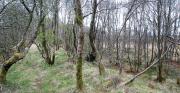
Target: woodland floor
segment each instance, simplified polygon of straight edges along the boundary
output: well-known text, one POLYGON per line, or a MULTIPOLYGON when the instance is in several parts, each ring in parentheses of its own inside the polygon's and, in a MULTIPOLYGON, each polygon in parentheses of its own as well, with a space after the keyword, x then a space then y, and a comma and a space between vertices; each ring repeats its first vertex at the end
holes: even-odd
MULTIPOLYGON (((75 90, 76 82, 76 76, 75 78, 76 70, 76 65, 70 62, 67 62, 68 57, 66 56, 66 52, 62 49, 58 50, 56 54, 56 60, 55 65, 51 66, 48 66, 41 57, 38 51, 34 48, 32 48, 26 57, 26 58, 15 64, 9 71, 7 75, 7 80, 6 84, 2 85, 0 85, 0 93, 71 93, 75 90)), ((124 69, 120 76, 118 70, 110 68, 106 68, 106 75, 104 76, 99 76, 98 71, 98 67, 90 63, 84 62, 83 67, 84 80, 85 88, 85 92, 90 93, 180 93, 180 86, 176 85, 176 73, 174 72, 180 71, 180 69, 173 69, 170 74, 171 77, 167 76, 166 77, 166 81, 162 83, 158 83, 154 81, 156 77, 155 68, 150 69, 150 70, 135 80, 134 82, 127 86, 123 87, 116 86, 117 81, 119 83, 118 84, 123 82, 129 79, 129 78, 133 77, 133 74, 127 73, 125 73, 124 69)))

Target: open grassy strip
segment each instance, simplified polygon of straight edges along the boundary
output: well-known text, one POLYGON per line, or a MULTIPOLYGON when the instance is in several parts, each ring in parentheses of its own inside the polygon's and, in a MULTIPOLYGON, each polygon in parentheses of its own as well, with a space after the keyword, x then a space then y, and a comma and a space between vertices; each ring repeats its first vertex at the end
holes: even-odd
MULTIPOLYGON (((2 93, 72 93, 74 90, 76 86, 76 81, 75 76, 76 72, 76 65, 70 62, 67 62, 68 58, 65 51, 61 48, 60 50, 56 52, 56 60, 55 65, 51 66, 47 65, 42 58, 38 51, 30 51, 26 57, 26 58, 17 63, 10 69, 8 74, 7 77, 7 82, 5 85, 1 85, 2 93)), ((160 84, 153 81, 156 77, 156 73, 153 71, 157 68, 153 68, 146 73, 144 74, 131 84, 125 87, 121 88, 117 87, 113 85, 118 79, 120 83, 127 80, 134 75, 130 73, 126 73, 123 71, 120 76, 118 70, 109 68, 106 68, 106 72, 105 76, 100 77, 98 71, 98 67, 97 67, 90 63, 84 62, 83 65, 83 76, 85 83, 85 88, 87 93, 150 93, 148 92, 156 93, 180 93, 180 87, 175 84, 176 80, 172 78, 168 78, 165 83, 160 84)))

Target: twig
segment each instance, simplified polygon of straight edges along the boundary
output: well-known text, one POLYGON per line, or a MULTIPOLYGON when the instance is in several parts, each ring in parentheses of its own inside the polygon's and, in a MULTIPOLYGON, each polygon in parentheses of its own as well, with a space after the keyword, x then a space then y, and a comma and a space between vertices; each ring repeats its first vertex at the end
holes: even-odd
POLYGON ((13 0, 9 2, 4 6, 3 7, 0 11, 0 15, 6 8, 6 7, 15 1, 17 0, 13 0))

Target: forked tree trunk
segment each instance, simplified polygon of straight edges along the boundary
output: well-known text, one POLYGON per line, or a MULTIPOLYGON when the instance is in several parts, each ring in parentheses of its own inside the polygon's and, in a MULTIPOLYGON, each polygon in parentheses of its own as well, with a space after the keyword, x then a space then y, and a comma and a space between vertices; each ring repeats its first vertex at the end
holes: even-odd
MULTIPOLYGON (((25 0, 21 0, 21 2, 26 9, 29 14, 29 19, 28 24, 25 29, 25 31, 23 35, 22 40, 13 48, 14 50, 11 57, 4 62, 3 63, 1 66, 0 71, 0 83, 2 83, 6 81, 6 75, 10 67, 18 61, 24 58, 28 51, 30 47, 33 43, 37 36, 38 30, 36 31, 34 35, 29 41, 26 39, 28 30, 29 29, 32 22, 33 17, 33 13, 36 6, 36 4, 35 0, 32 2, 34 3, 32 9, 28 8, 24 1, 25 0)), ((42 20, 39 21, 42 22, 42 20)), ((38 26, 39 28, 39 23, 38 26)))
MULTIPOLYGON (((47 38, 45 37, 47 37, 45 27, 45 21, 43 20, 40 25, 40 29, 41 27, 40 31, 41 31, 43 36, 42 37, 42 43, 41 41, 42 47, 42 52, 41 53, 43 57, 44 58, 46 63, 50 65, 53 65, 55 60, 55 45, 56 47, 55 36, 54 39, 54 43, 53 41, 54 48, 53 53, 49 52, 51 51, 51 47, 50 49, 48 46, 47 38)), ((44 14, 43 11, 44 13, 43 6, 43 0, 40 0, 40 19, 42 19, 44 15, 44 14)), ((55 23, 55 26, 53 30, 53 34, 55 34, 57 26, 56 28, 57 23, 56 25, 55 23)))
MULTIPOLYGON (((20 41, 27 41, 23 43, 22 46, 15 47, 17 48, 15 49, 13 55, 1 65, 0 72, 0 83, 2 83, 6 81, 6 75, 10 67, 17 62, 25 57, 28 52, 29 49, 34 42, 37 37, 38 31, 39 33, 39 28, 40 24, 44 18, 45 17, 44 15, 43 19, 41 19, 38 25, 37 30, 34 35, 30 40, 31 41, 23 40, 20 41), (16 49, 22 49, 20 51, 16 49)), ((19 45, 21 42, 18 44, 19 45)))
POLYGON ((50 65, 53 65, 54 63, 51 57, 51 55, 47 45, 46 34, 45 30, 45 26, 44 22, 42 22, 41 27, 41 31, 43 35, 42 41, 43 39, 42 44, 42 45, 45 56, 44 59, 45 57, 45 62, 50 65))
MULTIPOLYGON (((39 31, 40 25, 43 21, 45 17, 44 15, 41 20, 40 18, 39 24, 38 22, 37 30, 34 34, 30 40, 29 40, 24 37, 28 34, 24 34, 25 35, 22 39, 17 45, 17 46, 14 47, 14 51, 12 52, 14 52, 11 57, 2 64, 0 70, 0 83, 2 83, 6 81, 6 75, 10 67, 17 62, 25 57, 28 52, 29 49, 34 42, 37 37, 39 31)), ((25 33, 27 33, 28 30, 32 21, 33 13, 35 6, 35 1, 34 4, 32 11, 31 12, 29 8, 28 10, 30 11, 28 11, 30 14, 30 19, 28 25, 25 30, 25 33)), ((24 6, 28 7, 23 3, 25 2, 22 2, 24 6)))

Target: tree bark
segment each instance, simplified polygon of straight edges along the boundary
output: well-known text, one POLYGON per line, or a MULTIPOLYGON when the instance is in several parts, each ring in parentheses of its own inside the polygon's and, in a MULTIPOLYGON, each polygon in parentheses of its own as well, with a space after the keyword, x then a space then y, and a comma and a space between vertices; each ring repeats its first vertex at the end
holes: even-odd
POLYGON ((95 31, 95 20, 97 8, 97 0, 94 0, 93 3, 93 11, 90 25, 89 37, 91 49, 91 52, 90 52, 95 58, 96 61, 97 51, 95 45, 96 32, 95 31))
MULTIPOLYGON (((41 51, 42 56, 45 60, 46 63, 50 65, 53 65, 55 60, 55 48, 56 44, 55 39, 55 35, 54 36, 53 41, 54 39, 53 44, 54 48, 53 51, 52 55, 51 53, 51 49, 48 45, 48 42, 46 36, 47 38, 45 27, 45 21, 43 20, 40 25, 40 31, 42 34, 42 43, 41 41, 42 49, 42 53, 41 51)), ((40 0, 40 19, 42 19, 44 15, 43 4, 43 0, 40 0)), ((53 34, 55 34, 55 33, 57 28, 56 25, 57 25, 55 21, 55 25, 53 30, 53 34)))
MULTIPOLYGON (((158 15, 157 20, 158 21, 157 24, 158 38, 157 44, 158 52, 158 58, 162 57, 161 56, 161 50, 162 52, 161 47, 161 9, 162 5, 160 4, 162 4, 161 0, 158 0, 157 7, 157 11, 158 15)), ((163 81, 162 70, 162 62, 163 61, 159 60, 158 69, 157 79, 160 83, 161 82, 163 81)))
POLYGON ((0 72, 0 82, 2 83, 6 81, 6 75, 10 67, 15 63, 21 59, 24 58, 25 54, 19 53, 14 53, 14 55, 6 61, 5 61, 1 67, 0 72))
POLYGON ((78 41, 77 52, 78 57, 77 60, 77 66, 76 70, 77 68, 76 76, 77 84, 76 86, 78 91, 83 91, 83 81, 82 66, 82 57, 83 51, 84 39, 83 24, 83 16, 81 8, 81 1, 79 0, 74 0, 75 9, 74 7, 75 13, 75 24, 77 24, 79 31, 78 41))

